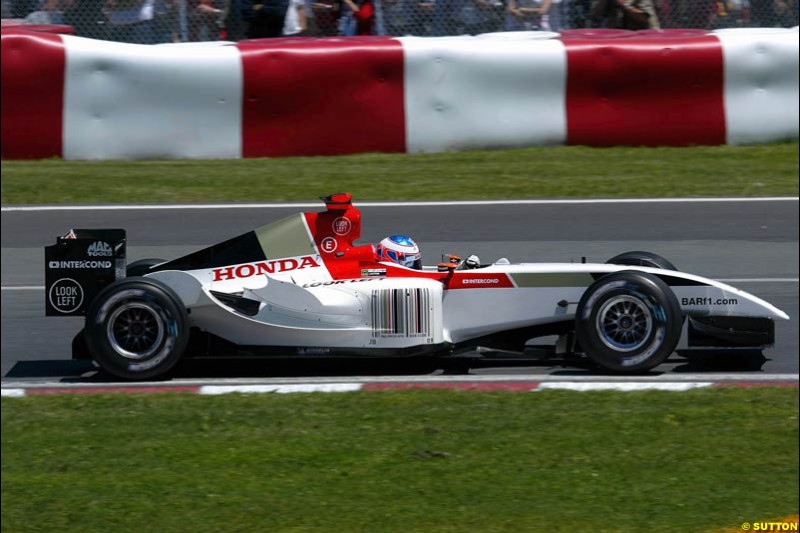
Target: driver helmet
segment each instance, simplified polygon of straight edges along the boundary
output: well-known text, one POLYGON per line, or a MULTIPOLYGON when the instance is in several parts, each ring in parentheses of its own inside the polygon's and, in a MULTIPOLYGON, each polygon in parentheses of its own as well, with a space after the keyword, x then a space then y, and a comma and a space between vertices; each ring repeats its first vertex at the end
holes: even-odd
POLYGON ((418 246, 414 240, 405 235, 392 235, 383 239, 376 247, 376 253, 378 257, 378 261, 389 261, 410 268, 421 270, 421 254, 418 246))

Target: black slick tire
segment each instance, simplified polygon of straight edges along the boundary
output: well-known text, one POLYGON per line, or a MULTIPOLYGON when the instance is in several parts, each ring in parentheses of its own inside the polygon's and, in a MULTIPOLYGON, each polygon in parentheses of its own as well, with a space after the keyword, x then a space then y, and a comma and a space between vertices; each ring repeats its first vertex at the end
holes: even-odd
POLYGON ((647 371, 661 364, 674 350, 680 338, 683 319, 680 307, 676 297, 667 284, 657 277, 648 273, 633 271, 623 271, 604 276, 591 285, 582 296, 578 305, 575 322, 576 334, 579 345, 585 354, 604 369, 614 372, 627 373, 638 373, 647 371))
POLYGON ((179 297, 165 284, 151 278, 134 277, 116 281, 101 291, 88 307, 84 332, 88 350, 94 360, 108 373, 126 380, 144 380, 164 376, 179 360, 186 348, 189 336, 189 323, 186 311, 179 297))
POLYGON ((655 268, 659 268, 667 270, 678 270, 672 262, 657 254, 645 251, 631 251, 617 255, 605 262, 608 264, 613 264, 629 266, 641 266, 655 268))

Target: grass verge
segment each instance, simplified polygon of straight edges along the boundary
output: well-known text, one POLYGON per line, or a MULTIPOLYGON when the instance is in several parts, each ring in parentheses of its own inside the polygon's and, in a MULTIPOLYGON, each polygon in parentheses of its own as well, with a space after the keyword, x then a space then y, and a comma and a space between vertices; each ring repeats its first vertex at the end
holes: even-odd
POLYGON ((83 532, 136 531, 346 532, 707 531, 796 514, 798 506, 798 389, 703 389, 689 392, 595 392, 481 393, 439 391, 202 397, 187 395, 34 397, 2 400, 2 531, 79 531, 83 532))
POLYGON ((108 162, 63 161, 2 161, 2 203, 8 204, 141 203, 286 201, 310 200, 331 192, 350 191, 360 200, 459 199, 608 197, 766 196, 798 194, 798 142, 736 147, 726 146, 679 148, 632 148, 544 147, 510 150, 457 152, 440 154, 375 154, 335 157, 306 157, 275 159, 108 162))

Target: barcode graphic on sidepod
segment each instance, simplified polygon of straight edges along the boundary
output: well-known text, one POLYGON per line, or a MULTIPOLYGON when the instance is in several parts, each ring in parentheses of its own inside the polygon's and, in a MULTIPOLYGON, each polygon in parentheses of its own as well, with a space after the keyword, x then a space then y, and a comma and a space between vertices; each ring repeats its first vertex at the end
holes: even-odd
POLYGON ((429 335, 431 330, 430 289, 386 289, 372 291, 372 337, 425 337, 429 335))

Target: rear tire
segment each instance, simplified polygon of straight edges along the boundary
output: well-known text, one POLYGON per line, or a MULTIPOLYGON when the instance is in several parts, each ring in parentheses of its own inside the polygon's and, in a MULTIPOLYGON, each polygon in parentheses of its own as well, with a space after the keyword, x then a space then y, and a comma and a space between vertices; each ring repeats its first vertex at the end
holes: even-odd
POLYGON ((605 369, 616 372, 634 373, 647 371, 661 364, 674 350, 680 338, 683 318, 677 299, 666 283, 654 275, 633 271, 624 271, 604 276, 588 288, 579 302, 576 314, 576 334, 579 345, 589 358, 605 369))
POLYGON ((665 258, 655 253, 644 251, 630 251, 615 256, 608 260, 605 264, 613 264, 631 266, 641 266, 655 268, 678 271, 677 267, 665 258))
POLYGON ((136 277, 120 280, 106 287, 92 302, 87 311, 84 333, 88 350, 92 357, 104 370, 117 377, 128 380, 145 380, 164 375, 175 365, 185 351, 189 336, 189 323, 186 311, 179 297, 168 286, 154 279, 136 277))

